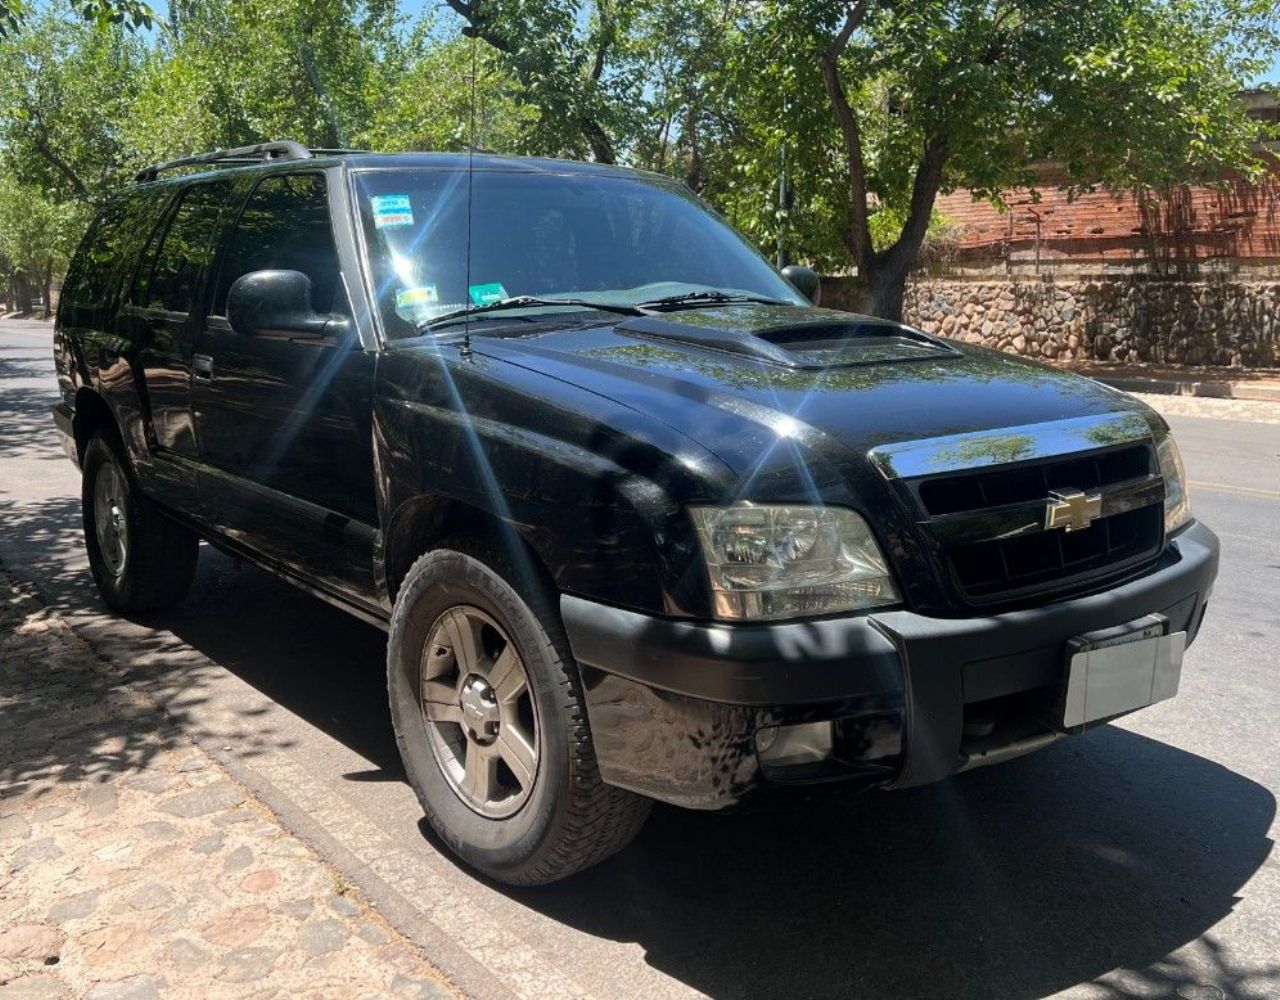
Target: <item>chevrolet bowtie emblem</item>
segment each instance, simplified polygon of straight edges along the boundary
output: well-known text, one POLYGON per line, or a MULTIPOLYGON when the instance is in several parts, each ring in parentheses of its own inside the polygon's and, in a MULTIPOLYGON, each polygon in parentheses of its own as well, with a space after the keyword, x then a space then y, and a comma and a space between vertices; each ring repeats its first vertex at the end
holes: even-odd
POLYGON ((1051 491, 1046 508, 1045 523, 1045 530, 1061 528, 1068 532, 1085 529, 1097 518, 1101 516, 1101 495, 1087 495, 1081 490, 1051 491))

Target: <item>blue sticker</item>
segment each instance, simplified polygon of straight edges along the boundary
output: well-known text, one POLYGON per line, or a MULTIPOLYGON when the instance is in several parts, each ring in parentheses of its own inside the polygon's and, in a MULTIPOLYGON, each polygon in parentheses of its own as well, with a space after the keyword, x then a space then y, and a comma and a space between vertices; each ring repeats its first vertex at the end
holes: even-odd
POLYGON ((380 229, 401 226, 411 226, 414 222, 409 195, 401 194, 373 196, 370 200, 375 228, 380 229))

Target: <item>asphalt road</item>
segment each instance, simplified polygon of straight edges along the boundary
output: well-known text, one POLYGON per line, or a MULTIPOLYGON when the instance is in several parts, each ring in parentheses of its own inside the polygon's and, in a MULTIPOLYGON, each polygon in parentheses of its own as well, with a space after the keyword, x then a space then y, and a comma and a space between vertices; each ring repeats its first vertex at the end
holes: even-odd
POLYGON ((913 792, 875 794, 761 814, 716 816, 659 808, 638 842, 614 860, 564 884, 514 892, 477 881, 439 852, 402 777, 383 697, 383 635, 251 567, 241 568, 205 547, 195 591, 178 610, 132 622, 107 616, 89 581, 79 534, 79 476, 57 447, 47 409, 54 397, 48 325, 4 320, 0 325, 0 561, 38 587, 106 659, 128 671, 128 683, 148 692, 333 863, 470 993, 483 996, 714 997, 987 997, 1090 996, 1273 997, 1280 995, 1280 868, 1273 853, 1280 765, 1280 425, 1172 416, 1192 480, 1194 508, 1223 538, 1222 572, 1201 638, 1189 654, 1178 698, 1023 759, 913 792))

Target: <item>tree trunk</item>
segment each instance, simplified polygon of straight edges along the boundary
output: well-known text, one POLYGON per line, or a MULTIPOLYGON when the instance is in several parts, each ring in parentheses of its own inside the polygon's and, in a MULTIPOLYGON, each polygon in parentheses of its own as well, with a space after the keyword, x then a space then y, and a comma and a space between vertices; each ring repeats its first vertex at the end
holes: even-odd
POLYGON ((20 272, 14 276, 14 303, 16 311, 21 314, 30 314, 32 307, 30 283, 25 272, 20 272))
POLYGON ((910 269, 899 260, 878 255, 865 275, 860 275, 862 289, 859 304, 859 311, 865 314, 901 323, 906 281, 910 269))
POLYGON ((43 286, 43 304, 44 311, 43 318, 47 320, 51 317, 52 313, 51 297, 52 293, 52 265, 44 271, 43 286))

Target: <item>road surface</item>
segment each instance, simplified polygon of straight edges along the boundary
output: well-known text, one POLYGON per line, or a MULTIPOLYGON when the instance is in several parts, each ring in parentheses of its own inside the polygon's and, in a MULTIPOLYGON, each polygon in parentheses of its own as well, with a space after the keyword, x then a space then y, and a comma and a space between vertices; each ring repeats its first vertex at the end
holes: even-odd
POLYGON ((104 658, 128 670, 128 682, 157 700, 292 827, 326 856, 466 991, 476 996, 715 997, 809 997, 1266 996, 1280 995, 1280 868, 1273 853, 1280 768, 1280 424, 1171 415, 1193 482, 1194 508, 1223 539, 1222 571, 1201 638, 1189 654, 1178 698, 1027 758, 915 791, 879 794, 769 813, 720 817, 659 808, 640 839, 619 857, 571 881, 540 890, 506 890, 478 881, 440 853, 403 778, 384 702, 382 633, 251 568, 204 548, 194 592, 178 610, 131 622, 107 616, 89 580, 80 536, 78 474, 56 445, 48 408, 55 397, 47 323, 0 321, 0 561, 32 582, 104 658))

